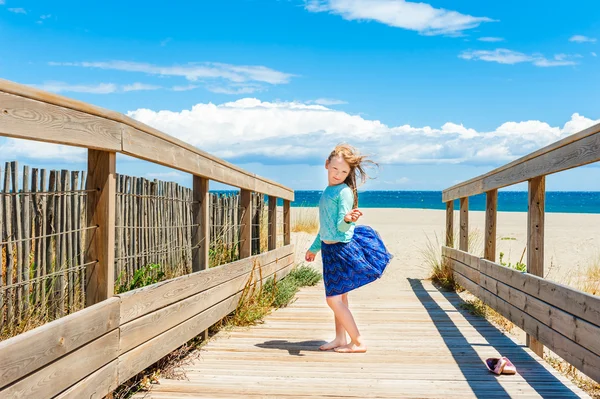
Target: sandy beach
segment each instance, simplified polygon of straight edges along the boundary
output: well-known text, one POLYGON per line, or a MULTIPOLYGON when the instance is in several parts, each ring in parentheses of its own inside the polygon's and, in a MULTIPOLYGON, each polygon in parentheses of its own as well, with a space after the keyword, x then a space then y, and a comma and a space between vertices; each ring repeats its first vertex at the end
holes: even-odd
MULTIPOLYGON (((428 238, 436 245, 436 235, 440 245, 445 232, 445 211, 441 210, 382 208, 362 208, 364 215, 358 223, 370 225, 380 233, 390 252, 394 255, 399 268, 398 272, 405 278, 425 278, 429 271, 420 252, 426 247, 428 238)), ((545 244, 545 277, 560 283, 569 284, 582 275, 587 267, 600 259, 600 214, 590 214, 546 213, 545 244)), ((497 227, 497 256, 503 251, 505 262, 516 263, 521 257, 526 246, 527 232, 527 214, 523 212, 499 212, 497 227)), ((476 252, 483 253, 483 244, 485 212, 472 210, 469 215, 470 231, 475 232, 477 239, 476 252)), ((315 234, 293 233, 292 243, 296 243, 297 261, 302 263, 304 254, 314 238, 315 234)), ((298 216, 305 218, 311 213, 316 218, 318 208, 292 208, 292 225, 298 216)), ((459 214, 456 210, 454 225, 459 227, 459 214)), ((320 256, 314 266, 320 267, 320 256)), ((526 264, 526 252, 523 260, 526 264)))

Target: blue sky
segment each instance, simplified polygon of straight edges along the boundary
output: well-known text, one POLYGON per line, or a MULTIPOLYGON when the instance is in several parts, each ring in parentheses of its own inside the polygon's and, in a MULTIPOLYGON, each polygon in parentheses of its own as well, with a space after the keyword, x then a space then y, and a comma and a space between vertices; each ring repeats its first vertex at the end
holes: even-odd
MULTIPOLYGON (((58 93, 127 114, 249 170, 297 189, 319 189, 327 182, 322 162, 334 144, 347 140, 382 163, 377 178, 363 188, 439 190, 492 169, 600 121, 597 94, 600 90, 600 3, 593 1, 559 2, 554 1, 498 2, 432 0, 422 3, 393 0, 190 1, 165 4, 131 1, 87 2, 85 7, 74 1, 55 2, 0 0, 0 77, 58 93)), ((76 168, 84 166, 82 150, 1 139, 0 149, 33 166, 76 168)), ((548 190, 600 190, 600 168, 592 166, 548 177, 548 190)), ((188 175, 120 156, 119 172, 190 182, 188 175)))

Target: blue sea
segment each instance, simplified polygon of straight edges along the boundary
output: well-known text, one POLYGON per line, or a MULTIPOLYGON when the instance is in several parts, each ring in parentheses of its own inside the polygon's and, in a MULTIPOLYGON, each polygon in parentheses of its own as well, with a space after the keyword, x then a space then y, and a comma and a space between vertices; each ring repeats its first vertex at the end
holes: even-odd
MULTIPOLYGON (((428 209, 445 209, 445 205, 442 201, 442 191, 359 191, 359 208, 405 208, 428 209)), ((546 192, 546 212, 565 213, 600 213, 600 192, 546 192)), ((500 191, 498 195, 498 211, 527 212, 528 193, 523 191, 500 191)), ((295 200, 292 204, 293 207, 312 207, 317 206, 322 191, 295 191, 295 200)), ((469 210, 484 211, 486 200, 485 194, 469 197, 469 210)), ((455 209, 459 209, 459 201, 455 200, 455 209)))

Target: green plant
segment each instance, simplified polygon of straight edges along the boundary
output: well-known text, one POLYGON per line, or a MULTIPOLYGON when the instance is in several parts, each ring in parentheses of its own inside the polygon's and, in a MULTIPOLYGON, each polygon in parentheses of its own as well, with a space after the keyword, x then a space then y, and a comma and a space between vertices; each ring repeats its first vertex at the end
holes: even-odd
POLYGON ((504 253, 500 251, 499 258, 499 263, 503 266, 507 267, 512 268, 521 272, 527 272, 527 268, 526 264, 522 262, 525 251, 526 250, 524 250, 520 260, 515 264, 514 265, 510 262, 506 263, 503 259, 504 257, 504 253))
POLYGON ((124 271, 120 274, 115 283, 115 293, 121 293, 153 284, 159 282, 165 277, 165 273, 161 270, 161 266, 158 264, 149 264, 135 271, 133 276, 129 282, 126 274, 124 271))

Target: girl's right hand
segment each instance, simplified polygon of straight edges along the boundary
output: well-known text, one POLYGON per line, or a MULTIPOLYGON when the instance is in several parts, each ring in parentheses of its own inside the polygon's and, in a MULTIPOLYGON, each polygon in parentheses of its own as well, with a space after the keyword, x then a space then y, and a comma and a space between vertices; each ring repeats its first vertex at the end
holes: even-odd
POLYGON ((309 262, 315 261, 314 260, 316 255, 313 253, 309 251, 307 251, 305 256, 305 260, 309 262))

